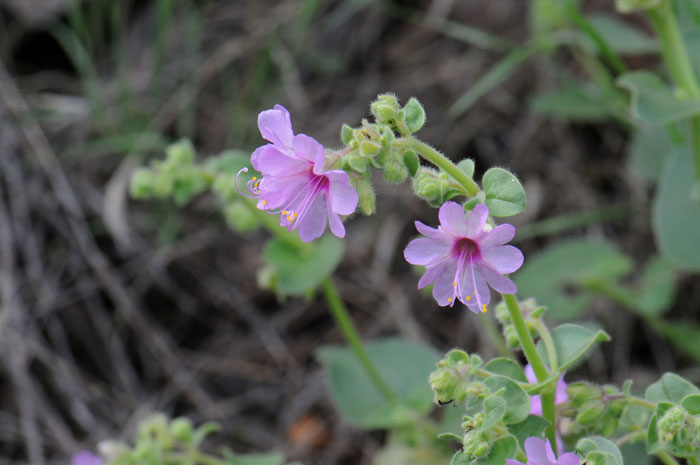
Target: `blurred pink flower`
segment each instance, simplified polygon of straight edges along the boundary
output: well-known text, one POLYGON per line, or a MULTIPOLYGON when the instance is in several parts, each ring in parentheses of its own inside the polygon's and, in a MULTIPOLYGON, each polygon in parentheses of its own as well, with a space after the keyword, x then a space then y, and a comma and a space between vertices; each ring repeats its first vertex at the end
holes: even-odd
MULTIPOLYGON (((567 385, 562 374, 558 381, 555 392, 555 405, 558 405, 568 400, 568 395, 566 391, 567 385)), ((533 395, 531 398, 531 408, 530 413, 534 415, 542 416, 542 408, 540 395, 533 395)), ((529 363, 524 369, 527 380, 531 383, 536 383, 538 382, 532 366, 529 363)))
POLYGON ((103 465, 103 461, 99 456, 92 453, 88 451, 82 451, 73 456, 72 461, 72 465, 103 465))
POLYGON ((323 146, 311 137, 302 134, 294 135, 289 113, 282 105, 275 105, 274 109, 261 112, 258 117, 258 126, 263 137, 271 143, 258 148, 251 154, 251 165, 264 176, 259 180, 254 177, 248 184, 248 189, 258 201, 257 207, 272 214, 281 214, 280 225, 291 230, 299 229, 300 238, 306 243, 322 236, 328 222, 333 235, 344 238, 345 228, 339 215, 348 215, 354 212, 358 202, 358 193, 349 183, 348 173, 341 170, 325 170, 325 156, 323 146))
POLYGON ((440 225, 436 230, 418 221, 414 222, 417 230, 425 236, 410 242, 404 251, 405 258, 410 264, 426 266, 426 271, 418 284, 419 289, 433 283, 433 295, 440 306, 453 305, 457 299, 467 306, 473 313, 485 312, 490 299, 489 286, 498 292, 511 295, 517 291, 516 285, 503 275, 517 270, 523 264, 523 256, 520 250, 510 245, 504 245, 514 237, 515 229, 511 224, 501 224, 492 229, 486 224, 490 209, 482 204, 476 205, 467 218, 462 206, 454 202, 446 202, 439 210, 440 225))
POLYGON ((580 465, 580 461, 577 455, 571 452, 560 454, 559 459, 556 458, 552 449, 551 445, 548 440, 544 440, 536 437, 530 437, 525 440, 525 450, 528 460, 525 464, 516 460, 506 459, 507 465, 580 465))

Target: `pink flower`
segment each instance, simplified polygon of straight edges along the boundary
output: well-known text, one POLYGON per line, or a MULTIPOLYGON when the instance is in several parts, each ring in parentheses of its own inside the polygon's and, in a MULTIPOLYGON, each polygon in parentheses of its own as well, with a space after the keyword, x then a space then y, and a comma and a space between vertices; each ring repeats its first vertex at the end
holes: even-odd
POLYGON ((530 437, 525 440, 525 449, 528 460, 527 464, 511 459, 506 459, 507 465, 580 465, 580 461, 577 455, 571 452, 560 454, 559 460, 555 458, 551 445, 548 440, 544 440, 536 437, 530 437))
POLYGON ((92 453, 88 451, 82 451, 73 456, 72 461, 72 465, 103 465, 103 461, 99 456, 92 453))
POLYGON ((426 271, 418 284, 419 289, 433 283, 433 295, 440 306, 454 305, 456 298, 474 312, 485 312, 490 299, 489 286, 498 292, 511 295, 517 291, 516 285, 503 275, 517 270, 523 264, 523 256, 520 250, 511 245, 503 245, 514 237, 515 229, 512 225, 503 224, 491 229, 486 223, 489 213, 488 207, 482 204, 476 205, 467 218, 464 209, 456 202, 446 202, 439 210, 440 225, 436 230, 418 221, 415 222, 416 229, 426 237, 412 240, 403 252, 408 263, 426 266, 426 271))
POLYGON ((294 135, 289 113, 282 105, 276 105, 274 109, 261 112, 258 117, 258 125, 263 138, 271 142, 255 150, 251 156, 251 165, 264 176, 259 180, 254 177, 248 184, 248 189, 258 201, 257 207, 272 214, 281 214, 280 226, 286 227, 290 230, 299 229, 300 238, 306 243, 322 236, 328 222, 333 235, 344 237, 346 231, 339 215, 348 215, 354 212, 358 202, 358 193, 349 183, 348 173, 341 170, 325 170, 325 156, 323 146, 311 137, 302 134, 294 135))
MULTIPOLYGON (((562 375, 558 381, 555 392, 555 405, 558 405, 568 400, 568 395, 566 391, 567 384, 564 380, 562 375)), ((531 398, 531 409, 530 413, 534 415, 542 416, 542 408, 540 395, 533 395, 531 398)), ((529 363, 524 369, 527 380, 531 383, 537 383, 538 381, 531 365, 529 363)))

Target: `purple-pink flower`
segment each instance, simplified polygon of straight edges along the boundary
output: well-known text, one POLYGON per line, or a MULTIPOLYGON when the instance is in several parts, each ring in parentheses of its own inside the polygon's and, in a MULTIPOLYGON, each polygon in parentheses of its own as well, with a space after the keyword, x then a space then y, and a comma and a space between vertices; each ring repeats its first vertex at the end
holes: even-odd
POLYGON ((92 453, 88 451, 82 451, 73 456, 72 461, 72 465, 103 465, 103 461, 99 456, 92 453))
POLYGON ((486 222, 489 215, 489 208, 482 204, 477 204, 467 217, 462 206, 454 202, 446 202, 439 210, 440 225, 436 230, 418 221, 414 222, 417 230, 426 237, 416 239, 410 242, 404 251, 404 256, 410 264, 426 266, 426 271, 418 284, 419 289, 433 283, 433 295, 440 306, 453 305, 457 299, 464 304, 474 313, 485 312, 490 299, 489 286, 498 292, 511 295, 517 291, 516 285, 503 275, 516 271, 523 264, 523 256, 520 250, 513 246, 505 244, 514 237, 515 229, 511 224, 501 224, 492 229, 486 222))
POLYGON ((258 117, 258 125, 262 136, 271 143, 257 148, 251 156, 251 163, 256 170, 262 174, 262 179, 253 178, 248 184, 248 189, 258 201, 257 207, 273 214, 281 214, 280 225, 291 230, 299 229, 300 238, 305 242, 309 242, 321 236, 329 222, 332 233, 339 237, 344 237, 345 229, 340 216, 354 213, 359 197, 357 191, 350 185, 348 173, 341 170, 325 170, 326 161, 323 146, 311 137, 302 134, 294 135, 289 113, 282 105, 275 105, 274 109, 261 112, 258 117))
POLYGON ((544 440, 536 437, 530 437, 525 440, 525 450, 528 461, 524 464, 518 461, 510 459, 506 459, 507 465, 580 465, 580 461, 578 457, 575 453, 569 452, 561 454, 557 460, 551 446, 548 440, 544 440))
MULTIPOLYGON (((555 405, 558 405, 568 400, 568 395, 566 391, 567 384, 564 380, 562 375, 558 381, 555 392, 555 405)), ((530 413, 534 415, 542 416, 542 412, 541 395, 531 395, 531 409, 530 413)), ((524 369, 527 380, 531 383, 537 383, 538 381, 531 365, 529 363, 524 369)))

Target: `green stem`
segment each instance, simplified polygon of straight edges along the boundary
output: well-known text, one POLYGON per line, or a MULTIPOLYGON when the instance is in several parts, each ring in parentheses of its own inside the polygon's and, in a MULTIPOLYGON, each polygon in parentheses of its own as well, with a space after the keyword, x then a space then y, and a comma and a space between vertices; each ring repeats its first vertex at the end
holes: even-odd
MULTIPOLYGON (((671 1, 662 1, 657 7, 645 10, 661 41, 663 56, 670 73, 678 87, 684 91, 686 98, 700 99, 700 86, 696 77, 685 46, 671 1)), ((693 116, 691 120, 693 153, 696 179, 700 179, 700 116, 693 116)))
POLYGON ((410 136, 398 139, 393 143, 399 146, 404 146, 412 149, 423 158, 441 169, 458 181, 460 185, 464 187, 468 195, 472 197, 479 193, 480 189, 476 182, 459 169, 454 163, 437 150, 425 143, 410 136))
POLYGON ((656 453, 656 455, 665 465, 680 465, 678 461, 673 457, 667 453, 663 451, 660 451, 656 453))
POLYGON ((361 340, 358 332, 350 317, 348 312, 339 296, 335 287, 331 279, 327 276, 322 282, 322 287, 325 294, 326 300, 337 323, 355 355, 373 384, 388 401, 393 402, 399 402, 398 398, 382 377, 370 358, 361 340))
MULTIPOLYGON (((516 330, 522 347, 528 361, 532 367, 537 378, 541 383, 549 377, 549 373, 544 363, 537 352, 535 345, 525 321, 520 310, 516 297, 510 294, 502 294, 503 298, 505 302, 512 322, 516 330)), ((554 403, 554 383, 553 385, 541 391, 541 396, 543 416, 550 423, 545 432, 556 455, 557 449, 555 423, 556 423, 554 403)), ((556 370, 556 365, 551 369, 556 370)))

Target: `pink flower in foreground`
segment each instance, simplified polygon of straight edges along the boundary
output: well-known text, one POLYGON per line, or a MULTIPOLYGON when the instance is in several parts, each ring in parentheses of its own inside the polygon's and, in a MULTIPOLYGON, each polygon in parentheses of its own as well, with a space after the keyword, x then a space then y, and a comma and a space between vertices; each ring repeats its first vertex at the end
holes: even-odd
POLYGON ((507 465, 580 465, 580 461, 578 457, 575 453, 569 452, 561 454, 558 459, 555 456, 549 441, 534 437, 530 437, 525 440, 525 449, 528 460, 526 464, 512 459, 506 459, 507 465))
POLYGON ((358 202, 358 193, 349 183, 348 173, 341 170, 324 170, 325 156, 323 146, 311 137, 302 134, 294 135, 289 113, 282 105, 276 105, 274 109, 261 112, 258 117, 258 125, 263 138, 271 142, 255 150, 251 156, 251 165, 264 176, 259 180, 254 177, 248 184, 248 189, 258 201, 257 207, 273 214, 281 214, 280 225, 291 230, 299 229, 300 238, 306 243, 322 236, 328 222, 333 235, 344 238, 345 228, 339 215, 348 215, 354 212, 358 202))
MULTIPOLYGON (((558 405, 568 400, 568 395, 566 391, 567 384, 564 380, 562 375, 558 381, 555 392, 555 405, 558 405)), ((530 413, 534 415, 542 416, 542 408, 540 395, 533 395, 531 398, 531 409, 530 413)), ((538 382, 532 366, 529 363, 524 369, 527 380, 531 383, 536 383, 538 382)))
POLYGON ((474 313, 485 312, 490 299, 489 286, 498 292, 511 295, 517 291, 516 285, 503 275, 517 270, 523 264, 523 256, 520 250, 511 245, 504 245, 514 237, 515 228, 509 224, 499 225, 492 229, 486 223, 489 213, 488 207, 482 204, 476 205, 467 218, 462 206, 454 202, 446 202, 439 210, 440 226, 436 229, 427 226, 419 221, 415 222, 416 229, 426 237, 412 240, 403 252, 408 263, 426 266, 426 271, 418 284, 419 289, 434 282, 433 295, 440 306, 453 305, 457 299, 467 306, 474 313))
POLYGON ((103 461, 99 456, 87 451, 82 451, 73 456, 72 461, 72 465, 103 465, 103 461))

